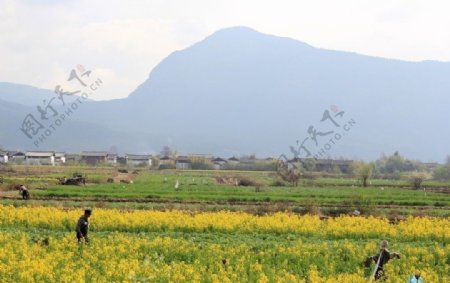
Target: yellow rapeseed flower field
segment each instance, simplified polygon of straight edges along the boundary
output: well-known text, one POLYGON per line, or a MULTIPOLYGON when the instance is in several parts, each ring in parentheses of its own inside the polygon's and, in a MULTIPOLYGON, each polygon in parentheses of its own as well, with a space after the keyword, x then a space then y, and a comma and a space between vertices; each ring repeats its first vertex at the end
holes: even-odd
POLYGON ((79 209, 66 209, 43 207, 22 207, 0 206, 0 282, 7 282, 330 282, 367 282, 372 268, 365 268, 363 264, 365 257, 377 253, 380 239, 389 239, 392 249, 401 253, 401 259, 393 260, 386 265, 387 282, 403 282, 418 268, 427 282, 449 282, 450 243, 450 220, 443 218, 410 218, 397 224, 390 224, 385 218, 341 217, 321 221, 317 216, 301 216, 285 213, 260 216, 234 212, 210 212, 194 213, 179 211, 127 211, 108 209, 95 209, 91 218, 90 245, 77 245, 73 227, 81 213, 79 209))

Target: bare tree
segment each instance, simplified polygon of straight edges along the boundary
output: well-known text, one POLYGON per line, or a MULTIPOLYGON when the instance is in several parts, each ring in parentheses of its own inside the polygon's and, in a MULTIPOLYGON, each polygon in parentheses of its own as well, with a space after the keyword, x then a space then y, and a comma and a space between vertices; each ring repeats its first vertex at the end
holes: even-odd
POLYGON ((363 162, 356 162, 354 165, 354 170, 356 177, 362 181, 363 185, 363 187, 367 187, 367 183, 370 178, 372 175, 374 168, 374 163, 372 162, 367 163, 363 162))

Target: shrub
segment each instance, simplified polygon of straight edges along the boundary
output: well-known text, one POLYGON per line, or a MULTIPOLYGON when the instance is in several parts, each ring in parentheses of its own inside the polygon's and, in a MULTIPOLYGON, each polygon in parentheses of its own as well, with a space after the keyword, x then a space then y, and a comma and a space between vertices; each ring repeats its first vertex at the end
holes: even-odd
POLYGON ((282 187, 286 186, 286 183, 280 180, 276 180, 269 186, 278 187, 282 187))
POLYGON ((437 180, 441 180, 446 181, 450 180, 450 164, 445 164, 447 165, 441 165, 436 168, 433 173, 433 178, 437 180))

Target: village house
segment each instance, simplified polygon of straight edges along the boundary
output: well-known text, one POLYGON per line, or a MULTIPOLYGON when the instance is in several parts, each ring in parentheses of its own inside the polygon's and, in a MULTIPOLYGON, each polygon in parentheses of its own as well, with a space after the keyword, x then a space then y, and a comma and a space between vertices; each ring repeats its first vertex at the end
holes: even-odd
POLYGON ((233 156, 234 157, 232 157, 228 159, 228 163, 232 164, 234 165, 239 163, 240 162, 239 159, 233 156))
POLYGON ((8 163, 8 151, 0 151, 0 163, 8 163))
POLYGON ((207 160, 213 159, 215 157, 211 154, 201 154, 195 153, 193 154, 189 154, 189 157, 191 157, 195 159, 195 158, 207 160))
POLYGON ((27 165, 50 165, 55 166, 55 152, 51 151, 27 151, 25 155, 25 161, 27 165))
POLYGON ((252 165, 256 163, 257 159, 255 157, 251 156, 245 156, 243 157, 239 160, 240 165, 241 164, 252 165))
POLYGON ((112 153, 108 153, 106 158, 106 162, 113 165, 117 164, 118 154, 112 153))
POLYGON ((20 151, 9 151, 8 154, 8 163, 19 164, 21 164, 25 162, 25 153, 20 151))
POLYGON ((69 154, 65 154, 65 162, 70 163, 75 163, 80 161, 80 156, 79 154, 75 154, 71 153, 69 154))
POLYGON ((107 159, 108 153, 103 151, 84 151, 80 153, 80 161, 90 165, 95 165, 101 163, 106 163, 107 161, 107 159))
POLYGON ((213 162, 214 169, 219 170, 223 168, 223 166, 227 164, 227 160, 224 159, 219 157, 218 157, 211 159, 212 164, 213 162))
POLYGON ((176 169, 181 170, 191 169, 190 168, 190 166, 191 162, 187 156, 178 156, 176 160, 176 169))
POLYGON ((152 166, 152 162, 151 155, 146 155, 130 154, 126 154, 125 159, 126 157, 126 164, 132 166, 148 166, 148 167, 152 166))
POLYGON ((159 166, 171 166, 175 164, 175 162, 172 157, 167 156, 164 156, 159 158, 159 166))
POLYGON ((55 152, 55 163, 59 165, 67 163, 66 162, 66 154, 63 152, 55 152))
POLYGON ((127 161, 125 156, 117 156, 117 164, 124 165, 126 165, 127 161))

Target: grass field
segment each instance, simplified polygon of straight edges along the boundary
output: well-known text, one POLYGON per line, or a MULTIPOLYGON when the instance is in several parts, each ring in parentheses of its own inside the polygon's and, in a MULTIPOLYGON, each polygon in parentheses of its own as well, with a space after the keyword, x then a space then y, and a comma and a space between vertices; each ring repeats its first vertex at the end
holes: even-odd
MULTIPOLYGON (((177 208, 193 210, 212 210, 225 209, 261 213, 286 210, 302 213, 320 212, 326 215, 336 215, 348 213, 356 209, 365 214, 385 215, 415 215, 450 216, 449 183, 430 181, 424 182, 424 189, 414 191, 405 180, 372 180, 369 187, 363 188, 356 179, 348 178, 329 178, 301 179, 299 185, 295 187, 277 182, 277 175, 273 172, 209 171, 149 171, 141 170, 138 175, 133 175, 133 183, 106 183, 107 178, 113 175, 116 170, 112 168, 59 168, 20 167, 17 173, 4 176, 5 185, 10 184, 25 183, 32 191, 33 203, 37 205, 53 205, 57 203, 67 206, 75 206, 94 205, 100 202, 99 206, 114 207, 168 209, 177 208), (57 185, 56 178, 71 175, 75 172, 82 172, 87 178, 88 182, 87 186, 69 186, 57 185), (221 178, 248 179, 255 181, 262 185, 258 189, 253 186, 236 186, 232 183, 220 184, 216 180, 221 178), (38 172, 44 168, 46 172, 38 172)), ((13 200, 18 198, 17 192, 4 190, 0 195, 4 198, 1 203, 19 205, 23 202, 13 200)))

